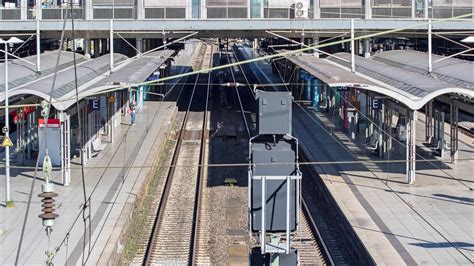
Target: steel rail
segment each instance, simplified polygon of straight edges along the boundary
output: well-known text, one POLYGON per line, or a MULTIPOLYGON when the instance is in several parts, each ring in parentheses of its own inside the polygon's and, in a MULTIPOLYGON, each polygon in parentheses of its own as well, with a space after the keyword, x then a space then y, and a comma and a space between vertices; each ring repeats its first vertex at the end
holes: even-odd
MULTIPOLYGON (((199 160, 200 163, 196 185, 194 210, 192 227, 191 240, 190 265, 195 265, 197 243, 198 241, 198 235, 200 214, 202 193, 203 187, 203 182, 204 170, 207 168, 203 165, 205 164, 206 146, 207 145, 206 141, 208 132, 207 131, 207 126, 209 117, 208 114, 210 91, 211 71, 205 75, 208 75, 208 80, 204 113, 201 140, 199 160)), ((208 44, 211 48, 211 56, 210 60, 212 65, 212 60, 213 48, 212 44, 208 44)))
MULTIPOLYGON (((153 249, 159 230, 160 224, 164 216, 165 209, 169 196, 171 189, 172 182, 175 174, 176 167, 171 166, 167 175, 165 182, 163 191, 161 195, 156 217, 153 226, 152 234, 149 239, 143 265, 151 265, 152 255, 153 249)), ((185 114, 183 121, 181 125, 175 149, 172 160, 172 165, 176 165, 178 160, 183 142, 185 131, 186 126, 188 121, 193 100, 196 90, 200 74, 195 76, 195 81, 191 95, 185 114)), ((177 102, 181 101, 182 94, 180 93, 177 102)))

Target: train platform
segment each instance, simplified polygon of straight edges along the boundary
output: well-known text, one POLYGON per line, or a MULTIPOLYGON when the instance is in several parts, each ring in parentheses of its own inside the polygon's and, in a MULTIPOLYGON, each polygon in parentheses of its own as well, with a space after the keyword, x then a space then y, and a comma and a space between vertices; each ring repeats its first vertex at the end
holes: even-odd
MULTIPOLYGON (((151 166, 165 142, 177 110, 175 103, 155 102, 146 102, 144 107, 137 115, 135 126, 129 126, 129 116, 122 116, 121 124, 117 129, 117 138, 114 144, 107 144, 104 150, 88 161, 85 170, 86 194, 91 197, 91 207, 86 209, 86 215, 90 211, 90 238, 86 233, 86 245, 83 249, 84 225, 81 210, 84 202, 79 159, 74 160, 70 187, 58 185, 54 187, 59 195, 56 199, 56 212, 58 216, 49 240, 38 216, 41 212, 40 194, 42 179, 37 180, 34 189, 32 202, 20 255, 19 264, 24 265, 45 264, 47 257, 44 251, 59 248, 54 254, 53 263, 71 265, 84 263, 88 265, 107 264, 123 246, 121 236, 130 216, 135 202, 148 175, 155 168, 142 166, 151 166)), ((0 265, 14 265, 31 184, 34 172, 32 168, 12 170, 11 186, 16 208, 5 208, 4 201, 0 209, 0 265)), ((60 171, 53 171, 53 181, 60 181, 60 171)), ((5 184, 1 182, 0 187, 2 199, 5 184)), ((43 177, 40 171, 39 177, 43 177)))
MULTIPOLYGON (((331 124, 331 119, 328 115, 303 107, 294 107, 294 125, 295 133, 302 143, 301 147, 311 160, 326 162, 342 162, 338 164, 314 166, 324 183, 359 237, 377 264, 472 264, 474 257, 474 240, 472 232, 474 200, 472 196, 474 181, 472 174, 474 157, 472 145, 460 140, 460 161, 455 165, 429 162, 417 163, 417 181, 412 185, 405 184, 405 163, 373 163, 380 160, 377 155, 367 151, 365 144, 365 135, 361 134, 353 141, 335 125, 331 124), (356 164, 344 164, 344 161, 361 161, 356 164)), ((395 147, 391 160, 404 160, 403 152, 395 147)), ((423 154, 421 150, 422 132, 417 132, 418 154, 423 154)))
MULTIPOLYGON (((400 163, 385 163, 373 152, 367 149, 365 133, 361 130, 353 141, 333 117, 331 113, 320 112, 306 106, 295 104, 293 108, 293 134, 299 138, 301 148, 310 161, 329 162, 341 162, 313 166, 321 178, 324 184, 376 264, 397 265, 433 264, 454 265, 472 265, 474 258, 474 238, 473 231, 474 217, 472 209, 474 202, 472 191, 474 187, 473 165, 474 159, 474 139, 459 133, 459 161, 455 164, 447 163, 448 159, 442 160, 424 146, 424 117, 420 112, 417 123, 416 144, 417 160, 424 159, 435 160, 428 162, 416 162, 417 181, 412 185, 406 184, 405 143, 395 143, 390 153, 390 160, 400 160, 400 163)), ((272 72, 268 63, 258 61, 252 67, 255 71, 262 74, 268 83, 281 83, 280 77, 272 72)), ((256 53, 243 47, 242 51, 252 58, 256 53)), ((445 132, 449 132, 449 124, 445 124, 445 132)))

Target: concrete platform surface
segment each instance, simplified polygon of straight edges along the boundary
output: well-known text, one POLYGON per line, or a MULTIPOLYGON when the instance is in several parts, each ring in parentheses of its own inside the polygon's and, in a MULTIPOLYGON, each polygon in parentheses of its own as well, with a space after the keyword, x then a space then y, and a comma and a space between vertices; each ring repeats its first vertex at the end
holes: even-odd
MULTIPOLYGON (((24 237, 19 264, 32 265, 44 265, 47 258, 44 252, 49 249, 59 248, 54 255, 53 263, 72 265, 84 263, 88 265, 96 265, 106 257, 110 255, 118 241, 123 223, 119 218, 126 207, 132 204, 146 176, 154 168, 139 168, 143 165, 151 165, 157 154, 159 143, 165 140, 173 117, 176 111, 175 103, 146 102, 144 107, 137 115, 136 126, 129 126, 129 116, 122 116, 122 124, 118 126, 115 144, 110 144, 94 158, 90 159, 86 166, 85 172, 86 194, 91 196, 91 207, 87 209, 86 214, 91 210, 90 217, 91 225, 90 230, 91 236, 86 235, 86 245, 83 252, 84 225, 81 210, 84 200, 79 164, 73 162, 71 184, 68 188, 56 184, 56 192, 60 194, 56 199, 56 213, 60 215, 56 220, 50 239, 48 239, 38 215, 42 212, 40 198, 36 196, 40 191, 43 180, 37 179, 33 194, 33 198, 24 237)), ((0 265, 10 265, 14 264, 33 174, 32 168, 13 171, 11 180, 12 196, 17 207, 10 209, 0 206, 0 265)), ((5 185, 3 181, 0 185, 0 196, 3 201, 5 195, 5 185)), ((54 181, 60 182, 60 171, 53 171, 53 177, 54 181)), ((1 174, 1 180, 5 180, 3 168, 1 174)))
MULTIPOLYGON (((315 161, 347 161, 362 160, 361 164, 338 164, 314 166, 357 234, 377 263, 393 265, 408 264, 437 264, 450 265, 461 264, 472 265, 474 257, 474 199, 472 190, 474 183, 474 151, 471 144, 462 141, 460 143, 459 164, 423 162, 417 163, 416 182, 412 185, 405 184, 405 163, 374 163, 369 160, 380 160, 376 154, 372 153, 365 148, 365 136, 362 131, 354 141, 337 128, 331 132, 330 128, 334 128, 330 116, 304 107, 294 106, 294 127, 296 136, 300 138, 301 148, 315 161)), ((423 151, 421 142, 424 137, 424 125, 418 120, 417 130, 417 159, 422 159, 423 151)), ((404 160, 404 143, 396 143, 395 148, 391 153, 391 159, 404 160)))
MULTIPOLYGON (((459 162, 455 165, 444 162, 449 160, 449 152, 442 162, 418 162, 416 166, 416 182, 412 185, 405 184, 405 163, 375 163, 368 160, 380 160, 377 155, 367 150, 365 144, 365 135, 362 131, 354 141, 332 123, 332 115, 319 112, 294 104, 293 109, 293 134, 300 139, 300 148, 314 161, 334 162, 341 161, 365 161, 364 163, 319 165, 314 166, 357 234, 372 256, 377 264, 396 265, 414 265, 418 264, 441 265, 473 265, 474 255, 474 139, 459 133, 459 162)), ((416 137, 417 141, 417 159, 440 159, 431 155, 423 145, 424 137, 424 116, 419 114, 416 137)), ((250 66, 269 83, 281 83, 280 76, 272 73, 269 64, 260 61, 250 66)), ((394 143, 394 148, 391 152, 390 159, 405 160, 405 143, 394 143)), ((256 55, 249 49, 240 49, 252 58, 256 55)), ((449 125, 445 123, 445 132, 449 132, 449 125)), ((278 90, 285 89, 278 86, 278 90)))

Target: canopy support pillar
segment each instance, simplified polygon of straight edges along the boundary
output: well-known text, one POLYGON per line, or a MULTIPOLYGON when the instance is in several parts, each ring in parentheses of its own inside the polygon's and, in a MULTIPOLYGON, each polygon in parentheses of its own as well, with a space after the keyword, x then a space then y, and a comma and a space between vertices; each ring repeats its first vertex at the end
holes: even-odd
POLYGON ((407 120, 407 131, 406 154, 406 181, 408 184, 412 184, 415 182, 416 174, 416 128, 417 112, 418 111, 414 110, 409 111, 409 116, 407 120))
POLYGON ((114 38, 113 27, 113 20, 110 20, 109 40, 110 44, 109 43, 110 51, 109 50, 110 57, 110 72, 112 73, 114 70, 114 47, 113 42, 114 38))
POLYGON ((451 161, 452 165, 457 163, 458 155, 458 109, 459 109, 456 103, 457 102, 452 99, 451 98, 450 109, 450 143, 451 161))

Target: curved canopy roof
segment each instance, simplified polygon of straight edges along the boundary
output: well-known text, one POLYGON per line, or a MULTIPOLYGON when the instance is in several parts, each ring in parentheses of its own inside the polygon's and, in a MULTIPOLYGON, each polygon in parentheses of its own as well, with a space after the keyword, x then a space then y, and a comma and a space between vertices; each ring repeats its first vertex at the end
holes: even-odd
MULTIPOLYGON (((22 94, 29 95, 35 95, 44 99, 49 100, 50 96, 53 98, 52 105, 59 110, 64 110, 68 108, 66 95, 71 98, 70 94, 75 93, 75 75, 74 68, 68 68, 58 72, 55 83, 54 91, 51 96, 51 90, 54 79, 54 74, 37 79, 33 82, 21 85, 9 91, 9 97, 22 94)), ((78 87, 94 81, 95 79, 109 74, 109 67, 110 59, 109 55, 105 55, 98 58, 86 61, 77 65, 77 77, 78 87)), ((114 62, 116 63, 124 60, 128 57, 120 54, 114 54, 114 62)), ((0 95, 0 102, 5 101, 5 92, 0 95)))
MULTIPOLYGON (((433 54, 432 57, 433 65, 432 72, 429 76, 434 77, 435 78, 460 87, 474 89, 474 62, 464 60, 455 58, 450 58, 433 54)), ((392 50, 373 55, 371 59, 402 69, 424 75, 428 75, 428 53, 411 50, 392 50)))
MULTIPOLYGON (((112 82, 127 83, 136 83, 143 82, 167 60, 175 52, 171 50, 162 50, 129 60, 126 56, 119 54, 114 54, 114 72, 110 74, 110 55, 105 55, 95 59, 89 60, 77 65, 77 82, 80 99, 93 95, 105 89, 113 88, 112 82)), ((32 82, 17 87, 9 91, 9 96, 22 95, 34 95, 47 100, 52 96, 52 105, 58 110, 62 111, 67 109, 75 103, 75 77, 74 68, 68 68, 58 72, 53 93, 51 95, 51 89, 54 77, 51 75, 39 78, 32 82)), ((5 101, 5 93, 0 94, 0 102, 5 101)))
MULTIPOLYGON (((39 78, 53 74, 55 69, 57 59, 58 51, 46 51, 40 55, 41 65, 41 71, 39 74, 36 70, 36 62, 37 56, 35 55, 22 58, 24 60, 17 59, 9 60, 8 66, 9 78, 9 90, 33 81, 39 78), (24 61, 25 60, 31 63, 30 64, 24 61)), ((62 51, 58 67, 59 71, 73 65, 73 52, 62 51)), ((5 87, 5 63, 0 63, 0 94, 4 93, 5 87)), ((88 58, 80 54, 76 54, 76 62, 81 63, 87 61, 88 58)))
MULTIPOLYGON (((386 84, 385 87, 391 87, 390 93, 383 90, 378 92, 384 94, 402 102, 410 108, 414 110, 422 108, 427 102, 436 97, 444 94, 455 93, 474 99, 474 90, 471 88, 465 88, 448 83, 430 76, 417 73, 374 60, 357 56, 355 57, 356 73, 366 77, 386 84)), ((351 57, 350 53, 336 53, 326 59, 339 65, 349 71, 351 57)))

